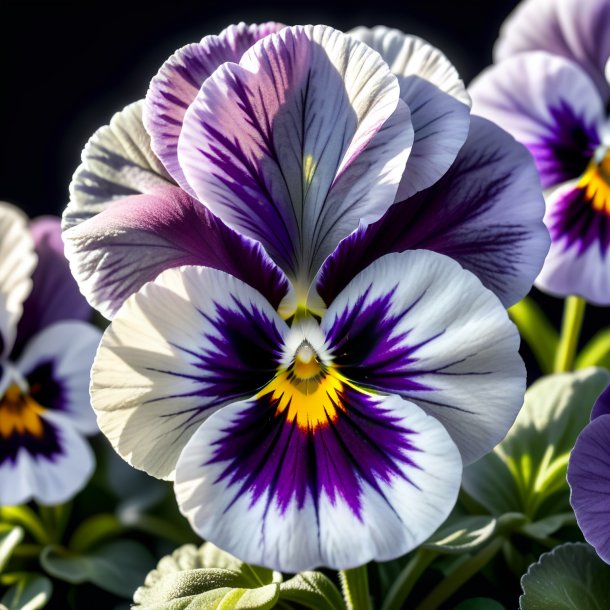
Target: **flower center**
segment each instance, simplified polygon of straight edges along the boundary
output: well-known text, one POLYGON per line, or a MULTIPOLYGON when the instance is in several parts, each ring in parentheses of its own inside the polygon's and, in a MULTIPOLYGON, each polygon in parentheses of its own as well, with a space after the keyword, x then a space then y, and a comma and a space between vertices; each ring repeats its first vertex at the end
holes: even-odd
POLYGON ((301 345, 297 350, 294 361, 293 372, 297 380, 304 381, 310 380, 321 374, 322 369, 318 361, 316 352, 313 348, 306 340, 301 345))
POLYGON ((605 213, 610 216, 610 152, 607 147, 601 146, 597 150, 593 158, 579 181, 578 186, 585 190, 585 197, 591 204, 594 210, 605 213))
POLYGON ((43 436, 44 430, 40 415, 46 410, 28 395, 23 393, 21 388, 17 384, 13 383, 8 388, 4 394, 0 399, 0 438, 5 439, 9 439, 13 434, 24 435, 30 435, 40 439, 43 436))

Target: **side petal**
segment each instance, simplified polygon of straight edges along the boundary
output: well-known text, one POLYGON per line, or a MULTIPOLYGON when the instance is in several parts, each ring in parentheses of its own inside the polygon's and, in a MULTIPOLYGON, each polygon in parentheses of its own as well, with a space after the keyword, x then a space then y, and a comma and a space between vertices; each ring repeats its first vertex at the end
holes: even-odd
POLYGON ((599 555, 606 563, 610 563, 610 523, 607 517, 610 504, 610 426, 610 415, 601 415, 588 424, 580 434, 570 456, 567 474, 567 479, 571 489, 570 502, 575 512, 578 524, 585 538, 595 549, 599 555))
POLYGON ((327 26, 300 26, 284 29, 259 41, 244 55, 239 65, 229 63, 221 66, 206 82, 186 113, 178 147, 180 165, 197 198, 234 229, 262 243, 273 259, 304 292, 321 264, 340 240, 364 222, 376 220, 392 204, 412 143, 412 129, 407 106, 399 100, 399 86, 380 56, 363 44, 327 26))
POLYGON ((24 301, 30 292, 32 287, 31 274, 36 264, 36 258, 33 241, 27 227, 27 218, 20 210, 8 203, 0 202, 0 359, 6 356, 12 349, 16 336, 17 324, 22 314, 24 301))
POLYGON ((361 272, 331 304, 321 323, 335 367, 346 378, 365 388, 399 395, 414 402, 443 424, 460 450, 464 464, 471 463, 493 448, 505 435, 512 424, 522 403, 525 389, 525 368, 518 353, 519 335, 498 298, 483 286, 477 278, 450 258, 430 251, 420 250, 383 256, 361 272))
POLYGON ((110 320, 126 299, 166 269, 183 265, 201 265, 225 271, 257 288, 276 308, 289 290, 287 279, 271 260, 260 245, 236 233, 180 188, 168 185, 146 195, 136 195, 113 203, 103 211, 64 232, 64 239, 73 274, 90 303, 110 320))
POLYGON ((597 399, 593 407, 591 415, 591 420, 592 420, 602 415, 610 415, 610 386, 604 390, 597 399))
POLYGON ((473 112, 493 121, 506 130, 527 147, 534 158, 541 177, 542 185, 546 188, 579 176, 586 167, 600 141, 600 135, 605 116, 603 103, 592 82, 572 61, 543 52, 530 52, 511 57, 483 71, 468 88, 473 100, 473 112))
POLYGON ((344 569, 361 565, 373 559, 384 561, 400 556, 419 545, 442 523, 455 502, 461 478, 461 463, 458 451, 442 425, 414 405, 395 396, 371 396, 346 388, 341 398, 341 412, 314 430, 300 427, 281 412, 268 396, 227 406, 203 424, 185 447, 177 465, 175 489, 180 508, 198 534, 247 562, 291 573, 321 566, 344 569))
POLYGON ((595 84, 602 98, 606 103, 610 98, 610 88, 604 75, 606 63, 610 54, 610 38, 606 35, 610 28, 610 2, 603 0, 584 2, 580 0, 526 0, 521 2, 506 20, 501 29, 499 38, 494 49, 494 55, 497 61, 524 51, 544 50, 576 62, 585 71, 595 84))
POLYGON ((70 185, 70 201, 63 214, 62 226, 64 230, 76 225, 104 210, 113 200, 122 199, 135 194, 150 193, 158 188, 171 184, 171 180, 161 162, 152 151, 149 137, 142 123, 143 99, 127 106, 113 116, 109 124, 98 129, 87 143, 82 154, 82 162, 75 172, 70 185))
POLYGON ((527 151, 504 131, 485 119, 473 116, 468 138, 449 171, 433 187, 392 207, 380 221, 357 231, 343 241, 325 263, 318 280, 317 289, 326 303, 330 303, 354 276, 379 257, 389 253, 417 249, 432 250, 451 257, 477 276, 485 286, 494 292, 507 308, 527 294, 542 266, 549 247, 549 234, 542 220, 546 209, 536 170, 527 151))
POLYGON ((26 346, 22 355, 16 364, 18 370, 28 382, 30 396, 44 408, 64 418, 81 433, 90 435, 99 432, 89 398, 89 381, 91 368, 101 337, 101 331, 92 325, 79 321, 62 321, 48 326, 35 336, 26 346))
POLYGON ((257 40, 283 28, 283 24, 270 22, 259 25, 242 23, 228 27, 217 36, 213 35, 204 37, 199 43, 189 44, 176 51, 163 65, 151 82, 146 97, 146 103, 144 111, 144 124, 151 137, 152 148, 174 180, 191 195, 195 195, 186 181, 177 157, 177 146, 185 112, 196 96, 203 83, 222 63, 229 62, 238 63, 243 55, 257 40))
POLYGON ((83 297, 70 271, 69 265, 64 253, 64 247, 61 237, 60 218, 50 216, 37 218, 31 222, 30 229, 34 242, 38 263, 32 275, 32 291, 24 303, 22 316, 18 325, 16 350, 20 351, 25 343, 39 331, 56 322, 64 320, 88 320, 91 316, 92 310, 83 297))
POLYGON ((39 436, 15 434, 0 443, 0 505, 9 506, 23 504, 33 499, 42 504, 53 505, 63 503, 69 500, 84 487, 93 473, 95 464, 93 452, 88 444, 72 426, 65 420, 47 413, 42 416, 42 430, 39 436))
POLYGON ((286 325, 260 293, 228 274, 204 267, 180 267, 165 271, 125 302, 104 335, 92 369, 91 396, 100 427, 118 453, 132 465, 160 478, 173 478, 176 461, 185 444, 202 422, 221 406, 255 393, 273 377, 278 366, 286 325))

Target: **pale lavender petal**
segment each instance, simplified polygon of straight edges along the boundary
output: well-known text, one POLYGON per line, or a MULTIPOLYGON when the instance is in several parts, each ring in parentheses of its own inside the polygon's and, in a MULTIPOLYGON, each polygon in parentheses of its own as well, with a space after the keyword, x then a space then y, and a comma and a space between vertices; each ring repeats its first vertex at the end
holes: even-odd
POLYGON ((345 386, 337 412, 315 428, 302 427, 268 395, 227 406, 204 423, 187 444, 178 462, 175 487, 179 505, 198 534, 247 562, 289 572, 324 566, 341 569, 362 565, 371 560, 390 560, 418 546, 442 522, 455 502, 461 476, 461 463, 457 449, 442 426, 416 406, 395 396, 370 396, 345 386))
POLYGON ((535 159, 540 174, 543 187, 547 188, 579 176, 586 167, 600 141, 605 114, 603 103, 592 82, 582 70, 572 62, 544 52, 532 52, 513 56, 486 70, 471 84, 469 90, 473 100, 473 112, 492 120, 505 129, 526 146, 535 159))
POLYGON ((416 249, 432 250, 450 256, 476 275, 486 287, 496 293, 505 306, 510 306, 526 295, 539 272, 549 248, 549 234, 542 221, 545 206, 535 168, 527 151, 504 131, 488 121, 473 115, 469 136, 451 168, 434 186, 405 201, 395 204, 381 220, 357 231, 344 240, 324 264, 317 285, 318 293, 329 304, 355 275, 383 254, 416 249))
POLYGON ((366 388, 387 393, 394 393, 414 402, 443 423, 460 450, 464 463, 470 463, 489 451, 506 435, 522 403, 525 387, 525 369, 518 354, 519 336, 500 301, 475 276, 448 257, 430 251, 418 250, 383 256, 356 276, 330 306, 321 323, 335 366, 345 377, 366 388))
POLYGON ((64 238, 73 273, 81 289, 92 305, 111 319, 127 297, 134 293, 166 269, 183 265, 200 265, 225 271, 257 288, 276 309, 288 290, 288 283, 284 275, 269 258, 260 245, 236 233, 180 188, 168 185, 146 195, 137 195, 115 202, 104 211, 64 232, 64 238))
POLYGON ((606 62, 610 56, 610 2, 605 0, 526 0, 519 4, 503 25, 494 50, 495 59, 499 60, 525 51, 542 50, 561 56, 576 62, 590 76, 605 103, 610 99, 610 88, 605 77, 606 62))
POLYGON ((286 28, 259 41, 246 53, 239 64, 224 64, 207 80, 186 114, 178 148, 180 164, 197 197, 230 226, 262 243, 273 258, 304 292, 321 264, 338 242, 360 224, 377 219, 392 204, 413 140, 408 108, 399 99, 399 84, 378 55, 363 44, 326 26, 286 28))
POLYGON ((242 23, 228 27, 217 36, 213 35, 204 37, 200 42, 187 45, 176 51, 165 63, 151 82, 147 93, 144 114, 144 124, 151 137, 152 148, 174 180, 192 195, 194 194, 185 179, 177 158, 177 145, 185 112, 196 96, 204 81, 222 64, 226 62, 238 63, 245 52, 258 40, 285 27, 278 23, 268 23, 247 25, 242 23))
POLYGON ((590 543, 605 562, 610 563, 610 521, 608 517, 610 510, 610 415, 604 414, 591 421, 580 434, 570 456, 567 473, 567 477, 571 490, 570 501, 576 515, 578 524, 586 540, 590 543))

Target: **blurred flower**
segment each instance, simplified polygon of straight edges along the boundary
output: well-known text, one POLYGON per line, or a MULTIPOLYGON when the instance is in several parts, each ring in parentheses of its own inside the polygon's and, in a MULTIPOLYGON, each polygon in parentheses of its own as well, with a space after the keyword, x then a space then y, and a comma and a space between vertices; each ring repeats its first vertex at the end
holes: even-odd
POLYGON ((484 71, 470 87, 475 112, 494 121, 511 133, 529 149, 537 165, 547 200, 546 222, 553 244, 535 285, 558 297, 576 293, 595 304, 610 305, 610 158, 607 108, 610 96, 606 67, 610 52, 610 0, 583 2, 576 0, 525 0, 506 21, 495 49, 497 64, 484 71))
POLYGON ((64 237, 73 272, 89 301, 113 320, 102 341, 92 373, 92 400, 103 432, 126 461, 160 478, 175 479, 178 502, 198 533, 244 560, 293 572, 320 564, 343 568, 401 555, 423 541, 451 511, 459 487, 462 461, 471 462, 490 450, 507 432, 522 402, 525 380, 516 333, 503 308, 525 296, 549 248, 538 178, 527 152, 503 131, 481 118, 470 121, 465 92, 455 70, 442 54, 419 39, 386 28, 358 29, 349 36, 327 27, 240 26, 176 51, 153 80, 145 101, 130 105, 91 138, 71 186, 71 201, 64 215, 64 237))
POLYGON ((28 228, 26 218, 16 207, 0 202, 0 505, 17 505, 33 499, 45 504, 56 504, 66 501, 83 487, 91 474, 94 464, 92 452, 82 436, 98 431, 88 397, 89 372, 100 337, 99 330, 84 322, 91 310, 79 293, 63 254, 59 219, 46 217, 35 220, 28 228))

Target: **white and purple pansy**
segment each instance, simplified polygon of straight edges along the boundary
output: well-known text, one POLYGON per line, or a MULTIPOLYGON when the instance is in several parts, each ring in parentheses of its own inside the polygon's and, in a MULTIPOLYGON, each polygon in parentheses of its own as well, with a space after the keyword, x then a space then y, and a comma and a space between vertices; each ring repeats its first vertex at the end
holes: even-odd
POLYGON ((470 86, 474 111, 496 122, 526 146, 534 158, 546 193, 547 209, 545 218, 552 240, 550 251, 536 285, 547 292, 559 296, 575 294, 599 305, 610 305, 610 139, 608 105, 610 94, 606 68, 610 53, 610 0, 583 2, 576 0, 525 0, 505 22, 495 50, 497 64, 484 71, 470 86))
POLYGON ((292 572, 322 565, 345 568, 402 555, 426 539, 451 511, 460 485, 462 467, 490 450, 506 434, 522 402, 526 376, 518 352, 518 335, 504 309, 527 293, 545 258, 549 237, 542 221, 544 205, 532 159, 513 138, 484 119, 470 118, 463 85, 445 57, 422 41, 383 27, 344 34, 326 26, 239 25, 176 52, 153 80, 146 100, 129 106, 91 138, 71 186, 72 198, 64 216, 64 238, 73 273, 90 302, 113 320, 103 338, 92 371, 91 395, 101 428, 123 459, 157 477, 173 480, 179 505, 199 534, 247 562, 292 572))
POLYGON ((16 505, 32 500, 51 505, 67 501, 85 485, 94 469, 93 454, 83 436, 98 432, 88 395, 89 372, 101 333, 85 321, 92 313, 71 276, 63 252, 59 218, 45 217, 35 220, 28 226, 28 220, 16 207, 0 202, 0 505, 16 505))
POLYGON ((585 538, 596 550, 598 554, 606 563, 610 563, 610 521, 608 517, 610 506, 610 426, 610 386, 599 396, 592 410, 590 423, 581 432, 571 453, 568 466, 567 479, 571 489, 570 501, 575 513, 578 524, 585 538))

